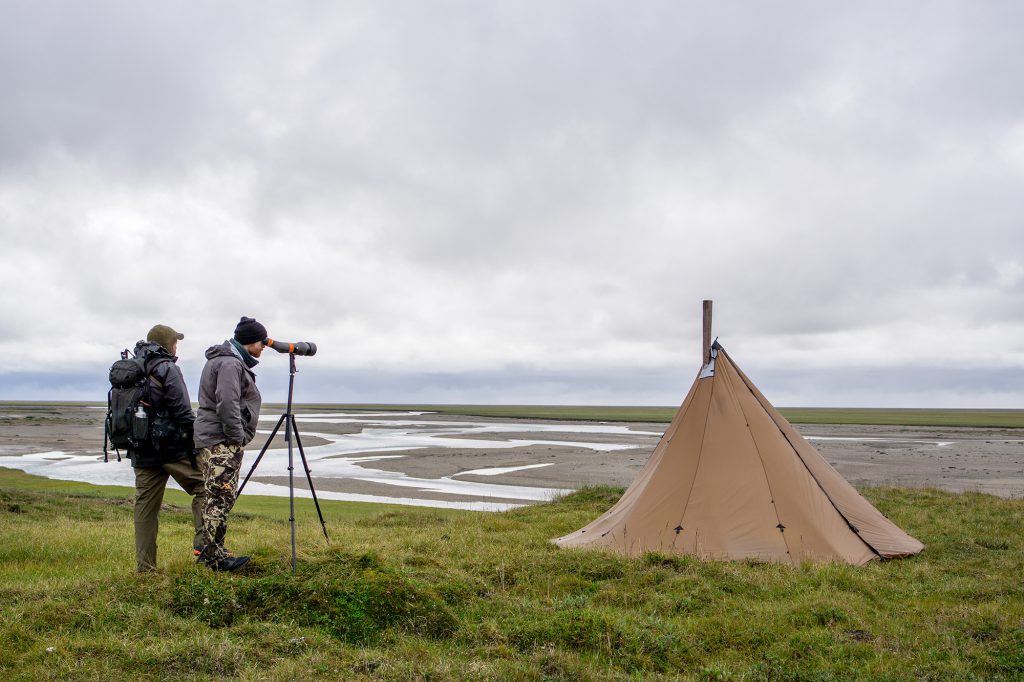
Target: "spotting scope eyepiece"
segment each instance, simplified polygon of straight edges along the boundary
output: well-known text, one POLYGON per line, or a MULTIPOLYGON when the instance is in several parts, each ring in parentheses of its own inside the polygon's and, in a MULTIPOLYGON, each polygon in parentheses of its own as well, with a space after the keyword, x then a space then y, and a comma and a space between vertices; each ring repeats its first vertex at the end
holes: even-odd
POLYGON ((303 356, 311 356, 315 355, 317 348, 315 344, 311 342, 298 342, 292 343, 274 340, 269 338, 263 343, 268 347, 280 353, 286 353, 303 356))

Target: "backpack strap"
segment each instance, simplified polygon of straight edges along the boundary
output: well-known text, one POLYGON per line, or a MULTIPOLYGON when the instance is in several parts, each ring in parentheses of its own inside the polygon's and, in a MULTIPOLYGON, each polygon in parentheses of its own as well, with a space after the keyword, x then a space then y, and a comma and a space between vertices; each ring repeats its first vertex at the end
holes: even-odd
MULTIPOLYGON (((113 389, 108 392, 108 410, 104 422, 104 443, 103 447, 104 459, 104 463, 109 462, 108 450, 109 446, 109 438, 111 426, 111 413, 110 409, 111 401, 111 393, 113 389)), ((115 446, 115 453, 119 463, 121 460, 119 449, 115 446)))
MULTIPOLYGON (((149 364, 150 360, 149 356, 143 360, 143 368, 146 375, 147 381, 159 388, 164 388, 164 384, 152 374, 156 367, 163 362, 174 362, 171 358, 160 356, 154 358, 152 368, 149 364)), ((188 451, 188 459, 193 469, 199 469, 194 448, 188 451)))
POLYGON ((164 384, 152 374, 161 362, 171 362, 171 358, 161 357, 154 358, 151 362, 149 355, 143 361, 143 369, 147 379, 150 382, 158 388, 163 388, 164 384))

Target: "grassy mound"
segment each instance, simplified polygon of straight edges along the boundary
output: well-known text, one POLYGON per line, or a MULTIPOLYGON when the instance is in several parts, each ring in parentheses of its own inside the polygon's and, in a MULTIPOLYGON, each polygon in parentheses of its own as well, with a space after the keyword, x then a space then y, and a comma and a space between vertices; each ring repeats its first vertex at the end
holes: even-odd
MULTIPOLYGON (((134 574, 131 505, 125 498, 30 490, 4 478, 0 496, 0 668, 9 679, 251 679, 518 680, 698 679, 789 680, 864 679, 1024 679, 1024 546, 1019 529, 1024 502, 977 494, 956 495, 930 490, 873 489, 864 492, 888 516, 928 545, 919 557, 865 566, 809 565, 798 569, 745 562, 714 563, 653 553, 634 559, 554 547, 547 540, 583 525, 611 505, 622 491, 604 488, 586 490, 551 503, 500 514, 393 508, 354 517, 343 502, 323 505, 333 544, 326 546, 311 505, 301 504, 298 575, 291 576, 289 526, 280 513, 248 513, 232 518, 229 546, 254 556, 250 569, 238 574, 214 574, 192 563, 189 518, 186 506, 169 506, 162 515, 158 574, 134 574)), ((260 503, 287 508, 287 499, 260 503)))
POLYGON ((235 621, 254 620, 316 627, 345 642, 363 644, 377 641, 385 631, 393 630, 436 638, 451 635, 459 624, 441 597, 429 587, 411 579, 398 569, 383 562, 374 553, 351 557, 339 552, 331 552, 324 558, 317 558, 304 567, 303 573, 297 577, 278 571, 261 571, 245 581, 225 581, 213 573, 204 572, 176 577, 171 595, 171 611, 178 615, 199 620, 213 627, 231 626, 235 621))

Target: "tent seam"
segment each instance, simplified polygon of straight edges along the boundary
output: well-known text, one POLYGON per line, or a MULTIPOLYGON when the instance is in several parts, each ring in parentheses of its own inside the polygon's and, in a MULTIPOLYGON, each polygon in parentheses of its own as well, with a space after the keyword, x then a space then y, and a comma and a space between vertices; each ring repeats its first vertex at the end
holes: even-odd
MULTIPOLYGON (((715 386, 714 375, 712 375, 711 393, 708 400, 706 413, 700 441, 700 447, 694 472, 686 498, 683 505, 681 514, 677 523, 677 527, 682 526, 683 521, 695 483, 702 459, 704 450, 704 444, 711 408, 715 393, 715 386)), ((679 537, 678 532, 672 540, 671 548, 675 550, 675 544, 679 537)))
MULTIPOLYGON (((771 498, 770 503, 774 511, 778 525, 778 527, 783 525, 779 513, 772 486, 767 474, 767 468, 757 443, 750 428, 749 419, 740 403, 731 389, 729 382, 726 382, 730 389, 734 403, 739 409, 744 418, 750 440, 754 447, 762 466, 762 473, 771 498)), ((790 557, 791 563, 795 563, 795 558, 792 553, 792 549, 784 531, 781 533, 787 553, 790 557)), ((732 365, 731 358, 727 364, 732 365)))
MULTIPOLYGON (((855 528, 847 516, 841 511, 836 503, 806 462, 789 437, 776 421, 769 411, 765 410, 766 414, 787 442, 807 472, 825 497, 851 530, 855 528)), ((882 554, 857 531, 853 534, 880 559, 884 558, 882 554)), ((760 403, 745 375, 737 368, 738 374, 756 400, 760 403)), ((728 362, 735 366, 730 357, 728 362)), ((723 347, 720 352, 725 352, 723 347)))

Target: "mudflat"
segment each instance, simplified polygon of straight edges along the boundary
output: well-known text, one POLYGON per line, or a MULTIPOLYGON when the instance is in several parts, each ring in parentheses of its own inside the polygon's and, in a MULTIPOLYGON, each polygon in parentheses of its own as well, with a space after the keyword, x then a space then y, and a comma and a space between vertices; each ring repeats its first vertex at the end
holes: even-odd
MULTIPOLYGON (((398 486, 375 474, 393 472, 417 481, 450 479, 487 484, 554 489, 573 489, 586 485, 627 486, 654 450, 667 424, 647 423, 603 424, 609 433, 594 429, 596 423, 424 414, 374 412, 369 414, 298 408, 296 414, 305 449, 343 443, 345 452, 325 457, 345 457, 368 475, 320 478, 312 465, 316 490, 383 496, 394 495, 398 486), (409 438, 412 445, 402 449, 402 438, 409 438), (600 450, 602 444, 620 449, 600 450)), ((977 491, 1005 497, 1024 498, 1024 429, 826 425, 795 425, 846 479, 856 486, 933 487, 955 492, 977 491)), ((73 405, 0 405, 0 467, 13 456, 41 453, 102 456, 104 408, 73 405)), ((403 496, 424 499, 470 499, 477 496, 470 490, 460 494, 406 485, 400 489, 403 496)), ((248 451, 255 454, 262 447, 268 435, 260 433, 248 451)), ((280 485, 280 476, 260 476, 259 470, 253 480, 280 485)), ((275 423, 273 410, 260 427, 268 433, 275 423)), ((287 447, 279 434, 272 447, 287 447)))

